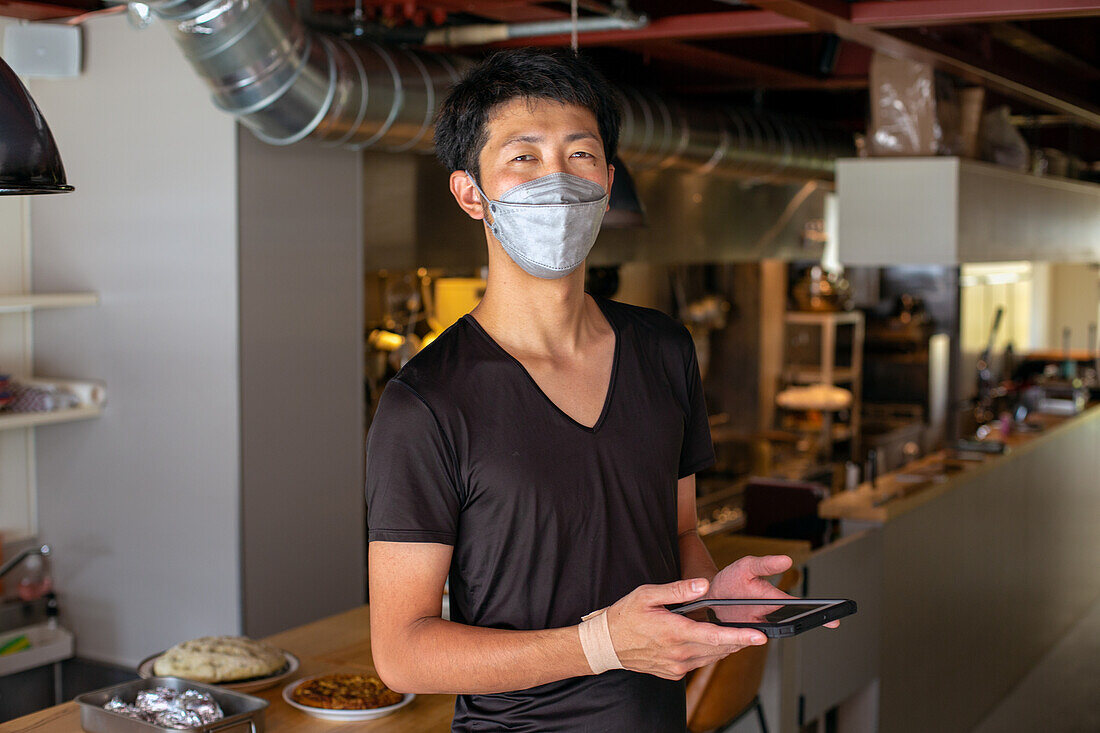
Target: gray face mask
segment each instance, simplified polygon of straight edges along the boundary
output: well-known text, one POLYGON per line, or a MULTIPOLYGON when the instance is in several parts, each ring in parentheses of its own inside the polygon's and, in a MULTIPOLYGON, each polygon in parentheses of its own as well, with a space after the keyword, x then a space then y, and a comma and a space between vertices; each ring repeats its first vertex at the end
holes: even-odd
POLYGON ((568 275, 581 265, 595 242, 608 203, 608 195, 600 185, 586 179, 563 172, 554 173, 520 184, 501 195, 500 200, 489 200, 471 174, 466 173, 487 205, 486 220, 493 234, 513 261, 528 274, 545 279, 556 279, 568 275))

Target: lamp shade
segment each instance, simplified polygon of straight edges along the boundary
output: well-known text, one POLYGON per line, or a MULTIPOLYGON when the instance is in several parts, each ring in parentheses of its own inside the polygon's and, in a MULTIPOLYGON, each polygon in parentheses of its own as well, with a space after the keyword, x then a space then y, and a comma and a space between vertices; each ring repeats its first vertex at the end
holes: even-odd
POLYGON ((604 217, 602 227, 609 229, 615 229, 644 227, 646 223, 644 206, 641 201, 634 186, 633 180, 624 163, 616 156, 612 161, 615 171, 609 198, 610 208, 604 217))
POLYGON ((16 195, 70 192, 74 187, 68 185, 59 152, 48 126, 36 104, 25 87, 9 66, 0 58, 0 195, 16 195))

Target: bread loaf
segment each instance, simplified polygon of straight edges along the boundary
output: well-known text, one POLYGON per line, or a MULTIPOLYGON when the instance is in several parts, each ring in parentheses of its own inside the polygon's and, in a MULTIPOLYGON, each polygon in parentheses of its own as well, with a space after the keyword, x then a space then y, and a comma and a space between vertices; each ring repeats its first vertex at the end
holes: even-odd
POLYGON ((230 682, 275 674, 286 666, 287 661, 283 652, 270 644, 241 637, 225 636, 212 636, 199 638, 176 645, 159 657, 154 663, 153 669, 156 676, 174 676, 205 683, 230 682))

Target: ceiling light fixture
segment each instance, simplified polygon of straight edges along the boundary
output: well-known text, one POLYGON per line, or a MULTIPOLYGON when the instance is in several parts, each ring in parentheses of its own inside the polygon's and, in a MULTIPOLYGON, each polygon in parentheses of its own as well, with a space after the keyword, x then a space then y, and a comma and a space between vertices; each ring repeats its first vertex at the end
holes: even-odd
POLYGON ((21 81, 8 65, 0 58, 0 195, 17 195, 70 192, 75 189, 67 183, 59 151, 47 124, 38 107, 21 81))

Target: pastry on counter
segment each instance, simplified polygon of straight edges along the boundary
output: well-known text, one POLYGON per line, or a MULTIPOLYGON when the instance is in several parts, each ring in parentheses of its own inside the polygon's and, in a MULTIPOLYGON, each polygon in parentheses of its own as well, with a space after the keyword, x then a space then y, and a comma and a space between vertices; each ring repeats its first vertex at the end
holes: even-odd
POLYGON ((222 683, 272 675, 283 669, 288 663, 283 651, 267 643, 246 638, 230 636, 210 636, 187 641, 171 648, 154 661, 154 673, 159 676, 174 676, 205 683, 222 683))
POLYGON ((361 710, 391 706, 402 702, 404 696, 389 689, 377 676, 363 674, 340 673, 324 675, 305 681, 294 688, 292 695, 294 701, 307 706, 339 710, 361 710))

